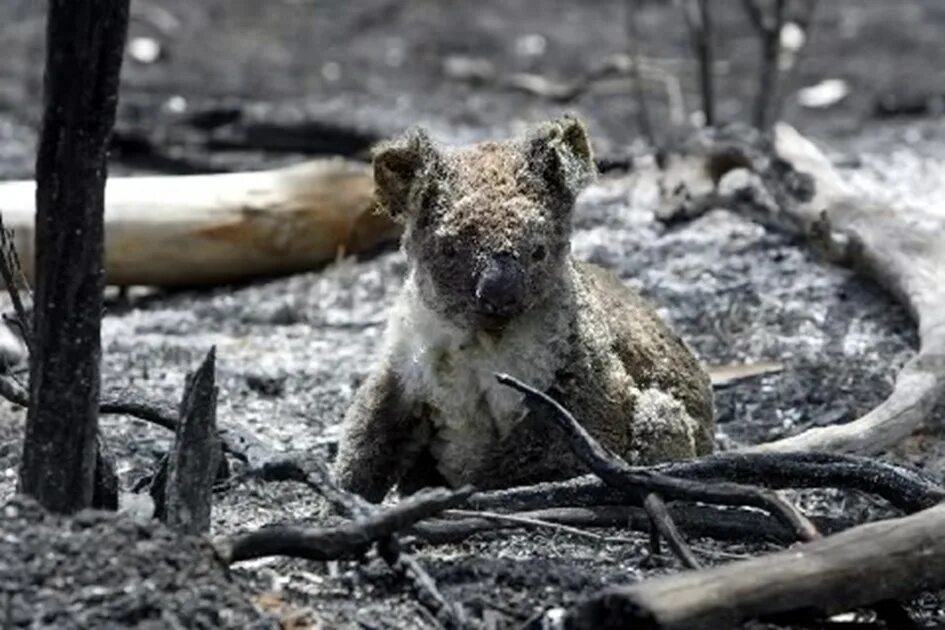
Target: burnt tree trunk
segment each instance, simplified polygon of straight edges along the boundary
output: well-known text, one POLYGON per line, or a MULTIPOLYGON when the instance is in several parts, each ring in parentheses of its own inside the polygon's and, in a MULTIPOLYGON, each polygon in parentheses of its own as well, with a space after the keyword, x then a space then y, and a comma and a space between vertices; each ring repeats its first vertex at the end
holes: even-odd
POLYGON ((128 20, 129 0, 49 0, 46 39, 46 64, 44 80, 44 114, 36 167, 36 207, 34 325, 35 344, 30 363, 30 400, 20 478, 20 490, 35 497, 46 509, 68 513, 92 505, 100 378, 100 330, 104 279, 102 267, 104 196, 108 139, 114 123, 121 65, 128 20))

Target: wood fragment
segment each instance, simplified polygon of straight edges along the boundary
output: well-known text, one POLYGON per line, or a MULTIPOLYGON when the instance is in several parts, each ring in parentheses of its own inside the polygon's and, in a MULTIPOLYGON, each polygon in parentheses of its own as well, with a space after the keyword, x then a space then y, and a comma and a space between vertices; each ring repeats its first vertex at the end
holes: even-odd
POLYGON ((923 591, 945 587, 945 539, 941 536, 945 523, 945 503, 909 516, 866 524, 781 552, 706 569, 653 579, 631 586, 606 589, 569 612, 566 626, 575 630, 635 627, 666 629, 730 628, 750 619, 801 610, 815 610, 833 614, 891 599, 903 600, 923 591))
POLYGON ((845 262, 879 281, 907 306, 918 324, 920 341, 919 353, 900 370, 892 393, 882 404, 860 418, 846 424, 813 428, 801 434, 760 446, 766 450, 820 450, 874 454, 895 445, 921 426, 945 392, 945 295, 940 288, 945 285, 945 241, 939 237, 945 232, 945 210, 941 208, 892 208, 855 195, 819 149, 792 128, 780 124, 775 131, 775 151, 798 171, 813 177, 816 187, 814 199, 787 209, 801 221, 806 234, 837 259, 845 262))
POLYGON ((678 0, 686 24, 691 47, 699 68, 699 82, 705 126, 713 126, 715 122, 715 94, 712 68, 714 63, 713 30, 712 14, 708 6, 708 0, 678 0))
POLYGON ((568 534, 573 536, 598 542, 631 544, 633 540, 623 537, 602 535, 577 527, 521 514, 506 514, 494 512, 459 509, 451 509, 444 512, 444 516, 451 517, 458 517, 475 520, 482 519, 507 523, 512 526, 522 526, 539 529, 545 529, 568 534))
POLYGON ((3 218, 0 214, 0 277, 7 289, 14 311, 14 324, 22 336, 28 352, 33 348, 33 338, 31 321, 20 294, 20 287, 28 288, 25 282, 25 278, 17 251, 14 245, 14 237, 12 231, 6 228, 3 223, 3 218))
POLYGON ((212 491, 222 452, 216 426, 216 409, 218 390, 215 383, 215 350, 211 349, 198 369, 187 377, 174 443, 167 460, 167 476, 165 490, 165 522, 174 529, 185 534, 199 535, 209 532, 212 503, 212 491))
POLYGON ((647 493, 656 492, 670 500, 700 501, 719 505, 756 507, 765 510, 792 528, 800 540, 812 540, 819 536, 815 527, 798 509, 769 490, 727 482, 708 483, 668 476, 650 469, 635 468, 601 446, 568 411, 547 395, 506 374, 497 374, 496 378, 500 383, 524 394, 526 407, 535 410, 540 417, 554 423, 563 430, 575 455, 608 485, 627 493, 628 497, 639 504, 647 493))
POLYGON ((708 366, 706 370, 710 377, 711 383, 714 388, 724 388, 750 378, 781 372, 784 368, 783 363, 762 361, 757 363, 708 366))
POLYGON ((117 510, 119 506, 119 483, 116 470, 114 457, 108 449, 100 433, 96 440, 96 457, 92 503, 91 507, 104 510, 117 510))
MULTIPOLYGON (((475 535, 496 533, 504 530, 531 526, 529 522, 553 523, 581 528, 606 527, 619 527, 641 532, 649 532, 650 520, 644 508, 624 505, 589 505, 582 507, 551 507, 507 514, 510 518, 501 520, 478 517, 469 517, 458 519, 428 519, 410 529, 410 533, 417 541, 433 545, 457 543, 475 535)), ((691 538, 710 538, 727 541, 765 543, 786 545, 797 541, 793 530, 760 511, 729 509, 710 506, 673 503, 673 518, 683 534, 691 538)), ((841 518, 813 517, 816 528, 826 534, 842 531, 858 524, 853 520, 841 518)))

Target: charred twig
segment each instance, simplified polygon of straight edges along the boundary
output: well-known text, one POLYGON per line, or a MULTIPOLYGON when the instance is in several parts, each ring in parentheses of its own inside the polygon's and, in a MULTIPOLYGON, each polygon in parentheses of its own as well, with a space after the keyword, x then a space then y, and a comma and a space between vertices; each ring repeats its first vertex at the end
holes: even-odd
MULTIPOLYGON (((418 523, 409 531, 417 540, 429 544, 443 544, 460 542, 474 535, 493 533, 514 528, 531 527, 530 522, 558 524, 581 528, 606 527, 620 527, 642 532, 649 531, 650 521, 646 511, 641 507, 622 505, 592 505, 583 507, 549 507, 542 509, 504 514, 502 520, 472 516, 460 519, 434 519, 418 523)), ((788 544, 797 540, 793 530, 765 514, 757 511, 727 509, 708 506, 679 503, 673 505, 673 519, 685 535, 691 538, 713 538, 718 540, 788 544)), ((828 534, 844 530, 857 524, 851 520, 822 517, 812 517, 818 530, 828 534)))
MULTIPOLYGON (((857 490, 880 496, 897 508, 907 512, 919 511, 945 500, 945 488, 916 471, 902 466, 858 456, 812 452, 727 452, 689 461, 660 465, 652 469, 667 475, 702 480, 724 480, 768 487, 773 489, 826 487, 857 490)), ((589 476, 570 480, 474 494, 470 499, 471 508, 486 510, 527 510, 539 508, 549 504, 575 506, 622 503, 625 498, 623 493, 615 490, 595 477, 589 476)))
POLYGON ((119 505, 119 484, 116 472, 114 458, 108 449, 100 433, 96 439, 95 465, 92 507, 96 509, 107 510, 117 510, 119 505))
POLYGON ((229 563, 275 555, 282 555, 322 561, 358 558, 374 543, 383 540, 421 520, 434 516, 449 508, 462 503, 472 490, 466 489, 454 492, 441 489, 420 492, 391 507, 335 527, 325 528, 269 527, 252 532, 225 538, 216 543, 222 557, 229 563))
POLYGON ((635 620, 646 620, 646 627, 661 629, 735 627, 746 620, 802 610, 812 610, 832 614, 888 600, 902 600, 922 591, 945 587, 945 574, 940 570, 945 558, 945 541, 940 534, 945 524, 945 503, 909 516, 867 524, 781 552, 706 569, 645 581, 636 585, 604 590, 570 612, 565 624, 569 628, 602 630, 632 626, 635 620))
POLYGON ((527 407, 548 412, 539 416, 547 418, 565 431, 570 445, 575 455, 606 483, 625 492, 634 501, 641 502, 646 493, 656 492, 670 500, 682 500, 697 501, 733 506, 748 506, 763 509, 790 526, 800 540, 812 540, 819 536, 815 527, 797 508, 785 501, 769 490, 727 482, 706 483, 669 476, 649 469, 635 469, 618 457, 605 449, 578 423, 570 413, 550 397, 508 375, 498 373, 497 378, 499 382, 524 394, 527 407))
POLYGON ((753 125, 764 132, 775 122, 772 118, 777 97, 780 53, 780 35, 784 23, 786 0, 774 0, 774 9, 772 19, 768 20, 757 0, 743 0, 743 6, 753 26, 760 36, 762 48, 762 61, 760 65, 759 84, 753 115, 753 125))
POLYGON ((600 535, 575 526, 544 520, 523 514, 505 514, 494 512, 457 509, 452 509, 444 512, 444 516, 472 519, 482 519, 507 523, 513 526, 523 526, 532 528, 547 529, 599 542, 616 543, 632 543, 633 541, 627 538, 600 535))
POLYGON ((637 122, 643 136, 652 148, 657 149, 658 145, 643 84, 643 80, 641 68, 641 51, 640 36, 637 21, 638 0, 626 0, 624 6, 631 64, 631 77, 633 81, 634 96, 637 104, 637 122))
POLYGON ((680 561, 689 569, 701 569, 701 564, 694 555, 678 530, 665 504, 657 494, 651 492, 644 500, 644 507, 649 517, 657 536, 662 536, 680 561))
POLYGON ((33 338, 29 315, 22 301, 19 290, 19 286, 27 287, 14 243, 12 232, 3 225, 2 215, 0 215, 0 274, 9 294, 15 315, 15 323, 19 330, 28 351, 33 352, 33 338))
MULTIPOLYGON (((253 436, 241 436, 242 445, 259 460, 255 463, 263 465, 262 473, 270 475, 267 479, 295 480, 305 484, 325 499, 337 513, 350 518, 361 519, 369 517, 378 509, 357 495, 345 491, 338 487, 326 467, 318 459, 307 457, 303 467, 298 458, 278 458, 265 454, 265 448, 253 436)), ((430 607, 433 615, 444 617, 450 627, 462 627, 466 625, 465 616, 461 606, 450 601, 443 596, 433 579, 416 559, 402 549, 395 533, 377 543, 378 552, 392 570, 412 585, 421 603, 430 607)))
POLYGON ((699 66, 699 78, 703 112, 706 126, 713 126, 715 122, 715 100, 712 68, 714 61, 712 35, 712 17, 708 5, 708 0, 679 0, 689 35, 691 45, 699 66))
POLYGON ((215 349, 211 348, 201 365, 194 373, 187 376, 174 443, 167 459, 167 472, 164 498, 165 502, 164 522, 181 533, 198 535, 209 532, 212 503, 212 489, 222 455, 220 442, 216 428, 216 409, 218 390, 215 384, 215 349))

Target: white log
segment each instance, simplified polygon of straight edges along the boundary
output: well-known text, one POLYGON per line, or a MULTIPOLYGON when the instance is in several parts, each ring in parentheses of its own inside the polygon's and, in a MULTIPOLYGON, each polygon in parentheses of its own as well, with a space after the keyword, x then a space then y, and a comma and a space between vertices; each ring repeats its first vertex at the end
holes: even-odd
POLYGON ((759 446, 759 450, 795 451, 802 450, 821 450, 873 454, 893 447, 921 426, 945 392, 945 204, 937 207, 894 207, 859 198, 846 184, 823 153, 812 143, 786 124, 776 128, 775 145, 777 153, 800 171, 813 175, 817 191, 811 202, 788 209, 805 225, 808 234, 818 235, 822 225, 831 231, 826 244, 833 254, 862 270, 886 287, 907 306, 917 323, 920 341, 919 353, 899 372, 893 391, 885 401, 862 417, 846 424, 814 428, 797 435, 759 446))
MULTIPOLYGON (((372 175, 369 165, 340 159, 324 159, 267 171, 206 175, 122 177, 109 178, 106 187, 105 238, 106 242, 105 271, 108 284, 173 286, 227 283, 266 275, 308 271, 336 258, 340 254, 361 251, 395 239, 400 228, 375 210, 372 175)), ((0 212, 7 227, 14 230, 14 242, 28 279, 32 278, 35 201, 34 181, 0 182, 0 212)))
POLYGON ((666 629, 734 628, 751 619, 796 611, 838 613, 888 600, 898 600, 945 586, 945 544, 941 535, 945 522, 945 503, 909 516, 867 524, 780 552, 706 569, 656 578, 633 585, 610 588, 597 594, 570 612, 566 626, 573 629, 644 628, 666 629))

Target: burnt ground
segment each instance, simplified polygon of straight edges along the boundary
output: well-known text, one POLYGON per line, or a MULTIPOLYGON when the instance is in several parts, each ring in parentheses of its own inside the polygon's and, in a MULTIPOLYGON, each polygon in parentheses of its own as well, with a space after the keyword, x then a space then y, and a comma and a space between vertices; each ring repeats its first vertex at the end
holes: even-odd
MULTIPOLYGON (((136 0, 132 37, 155 37, 163 46, 163 57, 151 65, 127 61, 113 172, 180 172, 279 164, 317 151, 359 154, 373 138, 421 122, 448 143, 507 133, 563 109, 575 109, 589 120, 600 154, 622 154, 636 139, 634 101, 625 86, 599 86, 565 104, 504 88, 491 79, 475 84, 444 76, 446 59, 486 60, 498 75, 521 70, 564 81, 627 49, 620 2, 512 2, 406 1, 256 2, 252 0, 136 0)), ((719 209, 690 224, 668 228, 656 221, 653 184, 645 170, 632 174, 610 173, 582 197, 575 221, 574 254, 614 268, 651 299, 707 364, 780 361, 785 370, 716 391, 721 448, 764 441, 820 424, 846 422, 877 404, 890 391, 896 371, 915 352, 916 336, 908 314, 874 283, 819 260, 802 244, 719 209)), ((309 450, 313 457, 330 458, 338 423, 354 389, 367 372, 382 331, 385 309, 397 291, 404 268, 402 255, 392 251, 338 263, 316 272, 238 286, 166 293, 132 289, 129 300, 111 302, 103 329, 105 382, 108 388, 138 387, 171 399, 179 398, 185 375, 212 345, 217 346, 221 423, 239 422, 277 447, 309 450)), ((21 589, 16 576, 40 583, 51 570, 31 560, 54 548, 72 580, 30 590, 26 607, 14 605, 14 622, 56 625, 43 616, 65 607, 89 621, 123 613, 119 587, 135 594, 143 574, 170 586, 166 598, 139 598, 134 620, 162 624, 163 609, 181 611, 180 624, 195 627, 201 610, 232 607, 237 617, 218 616, 208 626, 245 627, 252 613, 243 604, 265 593, 261 607, 329 626, 422 627, 430 624, 411 597, 380 563, 330 565, 275 559, 244 563, 229 576, 202 563, 201 587, 184 602, 175 598, 173 571, 206 554, 193 540, 176 549, 162 529, 142 520, 140 500, 123 496, 131 516, 91 518, 90 525, 56 519, 3 514, 0 530, 14 538, 29 530, 0 567, 4 592, 21 589), (89 588, 97 582, 114 590, 63 601, 55 590, 89 588), (119 558, 124 571, 95 570, 104 557, 119 558), (136 541, 151 537, 160 541, 139 554, 136 541)), ((828 110, 801 110, 789 94, 785 117, 832 148, 848 176, 869 193, 919 204, 936 202, 945 170, 942 123, 932 110, 912 119, 879 120, 876 103, 945 93, 942 65, 945 8, 931 2, 826 1, 795 85, 843 77, 853 88, 847 100, 828 110)), ((636 543, 589 543, 563 534, 520 531, 417 552, 448 595, 464 603, 473 615, 507 628, 549 607, 566 606, 601 586, 680 569, 673 558, 644 563, 645 538, 622 531, 636 543)), ((28 177, 31 172, 39 107, 42 7, 31 0, 8 0, 0 6, 0 41, 6 54, 0 69, 0 177, 28 177)), ((272 522, 319 522, 323 506, 298 485, 235 481, 216 495, 213 534, 225 534, 272 522)), ((726 119, 745 119, 754 87, 755 43, 734 3, 719 4, 720 111, 726 119)), ((681 81, 690 110, 697 104, 683 25, 668 2, 645 2, 640 18, 645 56, 681 81)), ((152 470, 171 436, 139 421, 108 416, 102 422, 125 488, 152 470)), ((0 498, 12 497, 24 414, 3 402, 0 420, 0 498)), ((943 477, 945 453, 934 426, 894 454, 943 477)), ((874 511, 864 497, 816 491, 805 495, 804 508, 823 513, 874 511)), ((693 540, 697 554, 710 563, 763 549, 693 540)), ((912 604, 923 620, 934 624, 939 600, 928 595, 912 604)), ((667 116, 662 89, 652 86, 650 100, 660 121, 667 116)))

